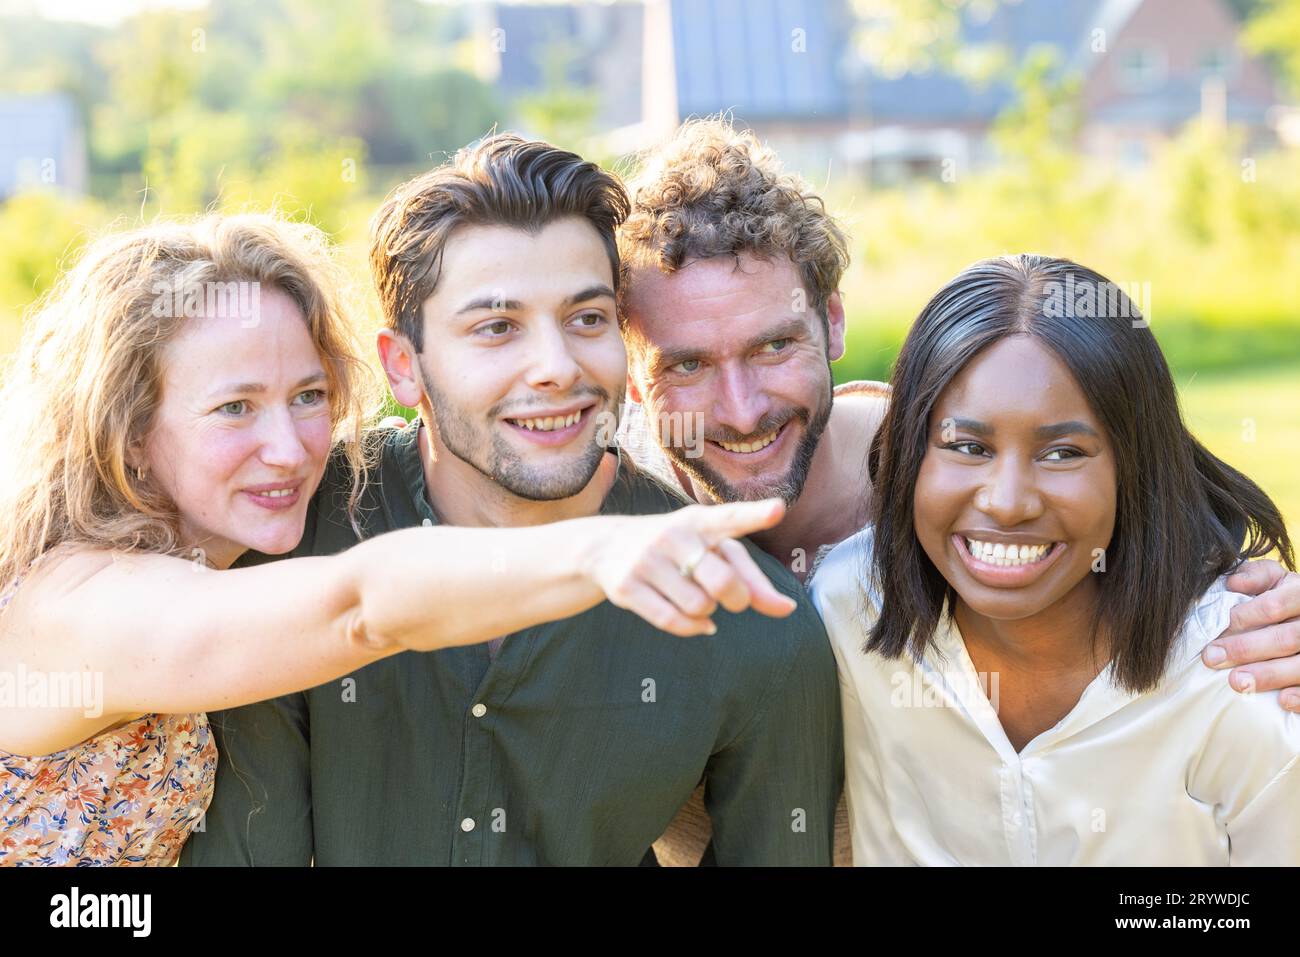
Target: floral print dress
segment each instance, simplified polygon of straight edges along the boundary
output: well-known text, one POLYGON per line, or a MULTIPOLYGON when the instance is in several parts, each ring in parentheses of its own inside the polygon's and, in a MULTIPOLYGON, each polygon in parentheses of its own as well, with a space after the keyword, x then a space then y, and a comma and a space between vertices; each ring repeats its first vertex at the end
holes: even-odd
MULTIPOLYGON (((48 756, 24 757, 0 750, 0 865, 171 865, 212 798, 217 762, 217 749, 205 714, 167 715, 148 714, 48 756)), ((9 603, 21 578, 0 599, 0 610, 9 603)))

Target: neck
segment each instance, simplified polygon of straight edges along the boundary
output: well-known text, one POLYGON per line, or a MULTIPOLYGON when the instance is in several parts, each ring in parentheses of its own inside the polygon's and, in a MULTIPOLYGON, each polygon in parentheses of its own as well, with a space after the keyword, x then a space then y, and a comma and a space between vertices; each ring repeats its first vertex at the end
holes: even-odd
POLYGON ((219 541, 211 537, 200 539, 187 533, 182 526, 182 550, 179 557, 203 567, 195 569, 212 568, 226 571, 248 548, 226 540, 219 541))
POLYGON ((1095 652, 1090 627, 1098 606, 1098 587, 1095 579, 1090 575, 1056 603, 1030 617, 1014 620, 995 619, 979 614, 958 597, 955 610, 957 626, 972 658, 983 656, 991 659, 1006 669, 1048 676, 1088 669, 1095 673, 1101 670, 1098 663, 1107 660, 1104 640, 1099 638, 1095 652))
POLYGON ((568 498, 545 501, 532 501, 515 496, 468 463, 452 454, 422 421, 419 427, 418 438, 429 503, 441 521, 455 526, 504 527, 530 526, 596 515, 617 476, 618 461, 615 455, 605 454, 593 477, 579 493, 568 498))

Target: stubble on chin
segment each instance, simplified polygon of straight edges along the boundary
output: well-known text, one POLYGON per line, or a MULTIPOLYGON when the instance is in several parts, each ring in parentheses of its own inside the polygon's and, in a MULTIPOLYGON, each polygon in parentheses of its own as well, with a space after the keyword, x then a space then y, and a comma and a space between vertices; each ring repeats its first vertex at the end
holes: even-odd
MULTIPOLYGON (((529 501, 553 501, 573 497, 587 487, 598 469, 606 450, 596 439, 600 430, 594 432, 589 445, 580 455, 548 468, 530 465, 506 437, 494 428, 502 410, 496 407, 490 409, 481 428, 476 428, 469 417, 435 388, 422 366, 420 372, 441 443, 450 453, 473 468, 489 480, 515 497, 529 501)), ((622 395, 609 410, 609 394, 601 390, 587 393, 602 400, 595 408, 604 408, 617 418, 622 395)))

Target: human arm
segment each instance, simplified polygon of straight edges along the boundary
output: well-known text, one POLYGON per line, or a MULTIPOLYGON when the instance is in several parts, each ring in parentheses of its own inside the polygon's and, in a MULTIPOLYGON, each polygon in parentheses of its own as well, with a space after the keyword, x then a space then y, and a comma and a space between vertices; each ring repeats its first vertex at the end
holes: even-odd
POLYGON ((1203 650, 1202 659, 1207 666, 1218 669, 1232 669, 1228 679, 1233 688, 1242 692, 1280 690, 1279 703, 1288 711, 1300 713, 1300 575, 1271 560, 1248 562, 1225 581, 1228 589, 1255 597, 1233 608, 1229 627, 1203 650))
POLYGON ((323 683, 401 650, 430 650, 478 642, 579 613, 607 598, 677 635, 701 634, 713 628, 707 618, 719 604, 735 612, 751 606, 765 614, 788 615, 794 603, 774 590, 741 547, 727 537, 778 522, 784 509, 777 501, 684 509, 664 515, 590 518, 526 528, 413 528, 380 535, 336 556, 298 558, 220 572, 162 555, 83 552, 61 557, 23 597, 25 613, 0 642, 0 663, 20 659, 29 670, 102 674, 102 699, 93 716, 75 709, 15 708, 4 715, 0 745, 17 753, 46 753, 79 741, 125 717, 148 713, 183 713, 228 709, 323 683), (705 553, 689 580, 677 568, 705 553))

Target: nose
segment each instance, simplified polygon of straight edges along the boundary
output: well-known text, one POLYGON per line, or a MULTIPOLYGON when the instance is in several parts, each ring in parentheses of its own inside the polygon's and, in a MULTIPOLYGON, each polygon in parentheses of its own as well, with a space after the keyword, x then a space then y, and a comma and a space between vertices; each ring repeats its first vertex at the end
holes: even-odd
POLYGON ((1015 455, 1003 454, 995 459, 986 480, 976 492, 975 507, 998 525, 1009 528, 1042 515, 1043 507, 1032 464, 1015 455))
POLYGON ((261 431, 261 444, 260 457, 266 465, 289 471, 300 471, 309 457, 308 450, 299 431, 301 424, 288 408, 280 408, 266 412, 259 423, 261 431))
POLYGON ((767 401, 762 391, 742 363, 719 366, 718 387, 714 399, 713 415, 716 423, 744 436, 752 435, 767 408, 767 401))
POLYGON ((530 362, 526 377, 528 384, 537 390, 564 392, 570 389, 582 377, 582 367, 574 357, 569 340, 557 323, 540 323, 536 333, 528 345, 530 362))

